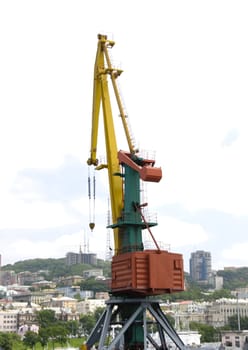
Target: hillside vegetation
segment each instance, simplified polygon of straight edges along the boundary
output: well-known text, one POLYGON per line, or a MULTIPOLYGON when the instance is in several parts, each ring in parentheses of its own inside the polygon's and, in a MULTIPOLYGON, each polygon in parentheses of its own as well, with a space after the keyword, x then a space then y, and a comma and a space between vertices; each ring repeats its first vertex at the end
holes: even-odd
POLYGON ((222 270, 218 271, 218 276, 222 276, 224 281, 224 288, 228 289, 233 290, 239 287, 244 287, 248 286, 248 267, 241 267, 243 268, 238 268, 234 270, 222 270))
POLYGON ((97 265, 77 264, 69 266, 65 264, 65 258, 61 258, 59 259, 33 259, 15 262, 13 265, 9 264, 2 267, 2 270, 11 270, 17 273, 25 271, 35 272, 39 271, 43 271, 44 275, 47 279, 51 279, 55 277, 75 275, 82 275, 83 270, 88 270, 94 268, 102 268, 105 276, 110 276, 110 263, 99 259, 98 258, 97 265))

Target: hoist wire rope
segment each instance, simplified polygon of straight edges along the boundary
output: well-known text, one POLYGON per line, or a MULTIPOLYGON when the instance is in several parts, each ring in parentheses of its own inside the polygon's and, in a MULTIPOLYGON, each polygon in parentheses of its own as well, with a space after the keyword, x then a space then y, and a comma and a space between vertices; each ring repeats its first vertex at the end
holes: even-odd
POLYGON ((89 165, 88 170, 88 189, 89 207, 89 224, 91 229, 93 229, 92 225, 96 224, 95 223, 95 203, 96 185, 95 172, 93 169, 93 175, 89 165))

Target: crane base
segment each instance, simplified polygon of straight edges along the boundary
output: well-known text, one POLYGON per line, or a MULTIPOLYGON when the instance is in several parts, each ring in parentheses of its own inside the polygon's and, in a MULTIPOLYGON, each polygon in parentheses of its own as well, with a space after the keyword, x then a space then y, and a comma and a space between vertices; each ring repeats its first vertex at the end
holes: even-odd
POLYGON ((90 349, 96 347, 100 350, 112 350, 116 349, 131 350, 144 350, 148 349, 165 350, 169 349, 167 342, 174 343, 177 348, 181 350, 185 350, 186 347, 179 336, 169 322, 165 315, 162 311, 158 301, 147 298, 121 298, 111 297, 106 303, 107 306, 90 335, 86 343, 82 348, 90 349), (155 339, 155 333, 157 336, 155 339))

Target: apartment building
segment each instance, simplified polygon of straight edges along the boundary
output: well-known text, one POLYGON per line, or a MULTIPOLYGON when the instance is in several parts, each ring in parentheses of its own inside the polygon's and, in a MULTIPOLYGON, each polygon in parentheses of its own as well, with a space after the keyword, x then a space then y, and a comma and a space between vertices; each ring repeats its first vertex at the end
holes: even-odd
POLYGON ((175 303, 165 304, 161 304, 161 308, 165 314, 170 314, 175 320, 175 328, 178 330, 188 330, 190 326, 190 322, 205 323, 205 318, 206 319, 205 315, 206 303, 199 303, 189 300, 188 301, 174 302, 175 303))
POLYGON ((86 300, 78 302, 76 306, 76 310, 81 314, 85 314, 92 313, 99 307, 106 307, 105 300, 103 299, 86 299, 86 300))
POLYGON ((72 275, 74 276, 66 276, 61 278, 59 282, 60 282, 60 285, 67 286, 71 286, 78 285, 85 279, 81 276, 77 275, 72 275))
POLYGON ((13 271, 2 271, 4 270, 0 271, 0 284, 3 286, 7 286, 15 284, 18 282, 17 274, 13 271))
POLYGON ((68 287, 70 286, 65 286, 63 287, 58 287, 57 290, 64 296, 72 298, 75 298, 75 296, 80 296, 81 299, 92 298, 94 297, 94 291, 90 290, 80 290, 80 287, 78 286, 74 286, 68 287))
POLYGON ((57 298, 53 298, 50 300, 44 301, 42 305, 43 306, 47 308, 57 308, 64 309, 68 310, 75 311, 76 309, 77 300, 73 298, 67 297, 59 297, 57 298))
POLYGON ((46 289, 48 290, 43 290, 35 291, 31 293, 30 302, 33 304, 43 305, 45 302, 49 301, 53 298, 57 297, 62 296, 62 294, 59 290, 55 289, 46 289))
POLYGON ((223 298, 217 300, 213 302, 202 302, 186 301, 170 303, 170 304, 165 303, 161 304, 161 307, 164 312, 172 315, 175 319, 177 324, 181 324, 181 329, 188 329, 189 323, 193 321, 210 325, 217 328, 227 325, 230 317, 238 314, 242 317, 248 317, 248 299, 236 299, 238 298, 231 299, 223 298))
POLYGON ((23 285, 31 284, 35 282, 42 281, 44 280, 44 276, 42 275, 46 272, 42 271, 33 272, 27 271, 22 271, 24 272, 20 272, 17 274, 17 278, 18 284, 23 285))
POLYGON ((197 250, 199 251, 193 252, 191 253, 190 262, 190 276, 192 280, 199 283, 208 284, 211 276, 212 271, 211 266, 211 254, 212 253, 201 250, 197 250))
POLYGON ((229 350, 237 350, 244 349, 242 350, 248 349, 248 330, 243 330, 245 331, 225 331, 221 332, 221 345, 220 350, 222 349, 229 350))
POLYGON ((38 306, 34 309, 35 308, 23 308, 18 310, 17 321, 18 331, 22 329, 27 327, 30 330, 33 325, 37 324, 37 320, 36 311, 38 311, 42 309, 37 305, 38 306))
POLYGON ((208 305, 206 309, 206 323, 207 323, 215 327, 220 327, 226 325, 228 322, 228 318, 235 315, 239 314, 241 318, 242 317, 248 317, 248 300, 246 299, 229 299, 223 298, 215 301, 208 305))
POLYGON ((1 310, 0 313, 0 332, 17 332, 18 328, 18 310, 9 310, 5 311, 1 310))
POLYGON ((66 255, 66 265, 67 265, 84 264, 97 265, 97 255, 92 253, 83 253, 80 251, 79 253, 69 252, 66 255))
POLYGON ((103 270, 101 269, 89 269, 91 270, 87 270, 83 271, 83 276, 84 278, 97 277, 102 277, 103 275, 103 270))

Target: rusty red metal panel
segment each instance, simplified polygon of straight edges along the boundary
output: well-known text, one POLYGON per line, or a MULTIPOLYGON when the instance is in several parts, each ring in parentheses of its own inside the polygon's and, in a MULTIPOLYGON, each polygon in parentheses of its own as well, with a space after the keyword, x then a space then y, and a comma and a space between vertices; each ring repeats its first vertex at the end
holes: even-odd
POLYGON ((171 253, 167 251, 148 250, 143 251, 121 254, 113 257, 112 264, 112 293, 121 293, 125 292, 131 294, 154 295, 176 292, 184 290, 184 282, 183 259, 181 254, 171 253))

